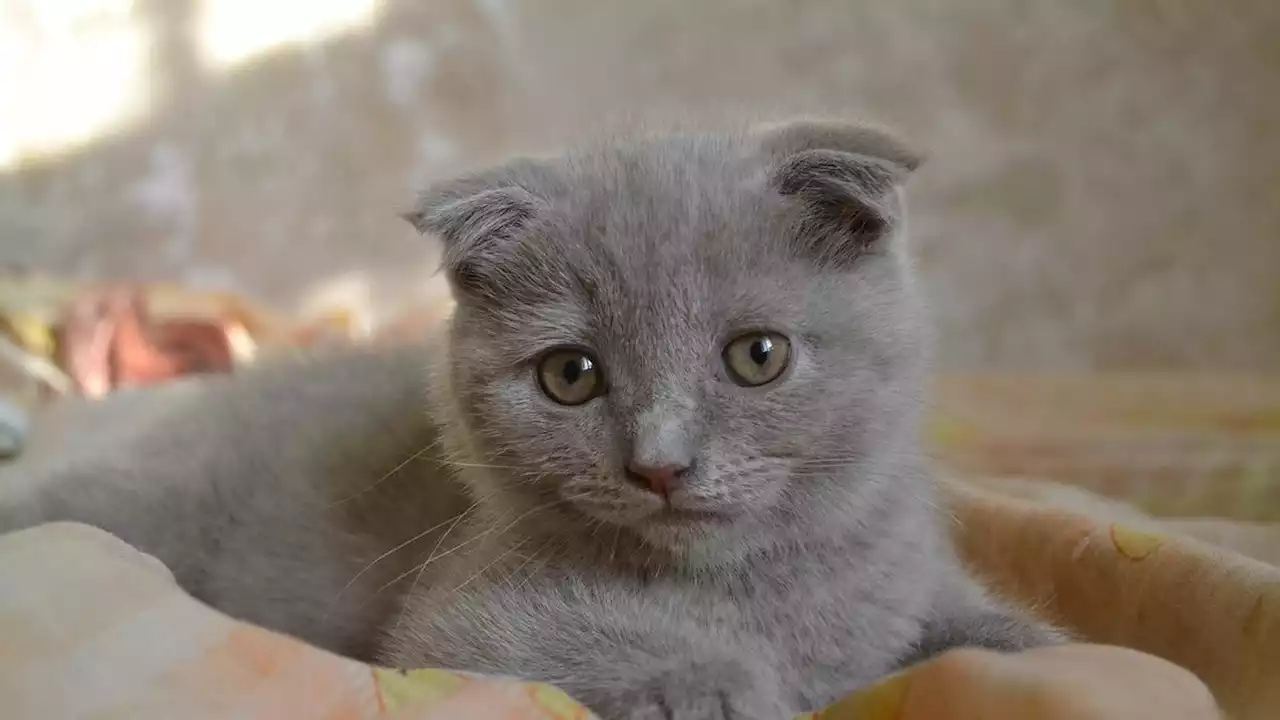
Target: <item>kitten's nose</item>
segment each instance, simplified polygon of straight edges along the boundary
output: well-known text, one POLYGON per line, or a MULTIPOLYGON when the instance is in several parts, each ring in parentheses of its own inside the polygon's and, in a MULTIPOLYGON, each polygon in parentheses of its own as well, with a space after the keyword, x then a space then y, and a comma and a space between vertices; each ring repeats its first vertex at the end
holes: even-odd
POLYGON ((690 466, 672 464, 660 465, 645 465, 632 461, 627 468, 630 479, 638 485, 664 497, 668 497, 678 484, 679 480, 690 470, 690 466))

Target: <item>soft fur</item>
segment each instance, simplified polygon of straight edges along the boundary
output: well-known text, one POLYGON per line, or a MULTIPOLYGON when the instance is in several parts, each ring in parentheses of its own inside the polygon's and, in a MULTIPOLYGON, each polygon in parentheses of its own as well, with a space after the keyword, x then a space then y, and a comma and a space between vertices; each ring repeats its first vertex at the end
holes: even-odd
POLYGON ((960 644, 1012 649, 1052 641, 1054 633, 992 602, 965 576, 952 552, 917 435, 927 342, 905 255, 901 185, 918 160, 890 135, 858 125, 797 122, 729 134, 664 136, 606 143, 553 159, 518 161, 437 187, 426 194, 408 219, 441 239, 457 305, 447 337, 421 348, 351 352, 262 367, 238 376, 121 395, 95 407, 64 407, 45 420, 45 435, 65 438, 0 471, 0 529, 62 518, 97 524, 161 558, 192 593, 231 614, 300 636, 327 648, 403 667, 437 665, 555 682, 608 718, 778 718, 822 705, 911 660, 960 644), (559 406, 542 394, 533 369, 546 348, 589 347, 602 365, 608 391, 581 406, 559 406), (744 388, 726 378, 721 348, 738 333, 766 329, 791 338, 793 360, 781 379, 764 387, 744 388), (692 466, 666 500, 626 476, 632 461, 692 466))

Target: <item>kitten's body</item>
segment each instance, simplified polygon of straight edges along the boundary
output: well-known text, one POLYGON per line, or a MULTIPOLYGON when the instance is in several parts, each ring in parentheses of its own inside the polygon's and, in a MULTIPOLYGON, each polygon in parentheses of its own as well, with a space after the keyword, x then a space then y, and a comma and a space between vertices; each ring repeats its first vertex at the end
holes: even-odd
POLYGON ((360 493, 437 438, 433 418, 424 410, 423 379, 426 365, 420 348, 390 351, 352 351, 266 364, 232 377, 214 377, 121 393, 98 402, 68 401, 37 418, 32 444, 19 463, 0 467, 0 530, 55 519, 73 519, 102 527, 163 560, 187 590, 225 611, 350 655, 371 656, 383 620, 394 610, 394 592, 372 593, 406 567, 421 549, 420 542, 391 555, 339 595, 348 582, 382 552, 468 507, 460 489, 427 453, 411 461, 368 492, 360 493))
POLYGON ((433 360, 420 350, 362 352, 119 400, 142 421, 101 435, 90 422, 69 437, 70 455, 42 453, 0 473, 0 527, 66 517, 97 524, 163 559, 191 592, 232 613, 335 649, 402 666, 440 665, 557 682, 607 717, 775 717, 820 706, 913 658, 959 643, 1014 648, 1050 640, 1051 633, 994 605, 964 576, 949 544, 916 437, 923 369, 922 329, 903 256, 889 240, 902 231, 896 186, 913 161, 882 134, 848 126, 801 124, 744 135, 676 138, 625 144, 558 161, 516 163, 448 185, 427 196, 414 220, 442 237, 459 308, 433 360), (724 377, 721 348, 739 332, 774 330, 792 342, 787 373, 759 387, 740 387, 724 377), (583 405, 558 405, 539 390, 534 370, 548 347, 589 348, 608 382, 583 405), (648 492, 624 469, 638 461, 688 468, 670 493, 648 492), (431 402, 421 390, 432 365, 431 402))

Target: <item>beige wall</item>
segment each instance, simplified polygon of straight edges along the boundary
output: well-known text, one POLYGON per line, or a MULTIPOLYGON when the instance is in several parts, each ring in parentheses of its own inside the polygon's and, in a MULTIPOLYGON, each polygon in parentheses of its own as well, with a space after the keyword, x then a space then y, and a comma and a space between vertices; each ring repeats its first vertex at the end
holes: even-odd
POLYGON ((249 292, 287 306, 336 300, 367 302, 375 309, 441 290, 430 276, 432 249, 394 217, 423 183, 508 152, 542 149, 627 118, 774 116, 811 112, 855 114, 896 124, 932 152, 914 187, 914 230, 940 324, 943 361, 957 368, 1213 367, 1242 370, 1280 370, 1280 4, 1272 0, 1079 2, 1012 0, 853 2, 849 0, 396 0, 257 1, 129 0, 0 0, 0 62, 19 69, 18 82, 0 88, 0 262, 94 278, 165 278, 249 292), (255 50, 255 45, 309 29, 312 42, 255 50), (48 17, 51 6, 100 6, 80 17, 48 17), (128 92, 135 105, 108 113, 128 92), (248 7, 248 21, 227 13, 248 7))

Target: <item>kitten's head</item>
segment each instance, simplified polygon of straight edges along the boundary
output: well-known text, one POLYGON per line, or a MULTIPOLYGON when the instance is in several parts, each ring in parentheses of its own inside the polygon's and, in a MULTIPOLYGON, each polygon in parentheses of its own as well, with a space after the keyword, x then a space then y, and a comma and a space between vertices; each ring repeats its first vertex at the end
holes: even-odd
POLYGON ((847 514, 868 487, 890 480, 913 449, 921 370, 921 331, 898 238, 902 233, 901 185, 917 158, 880 130, 837 123, 796 122, 729 135, 668 136, 605 144, 552 160, 522 160, 445 184, 427 193, 409 219, 440 238, 456 302, 445 382, 470 462, 491 466, 479 476, 477 493, 496 494, 529 510, 552 502, 558 522, 627 528, 644 542, 679 555, 696 556, 771 543, 781 531, 803 532, 847 514))

